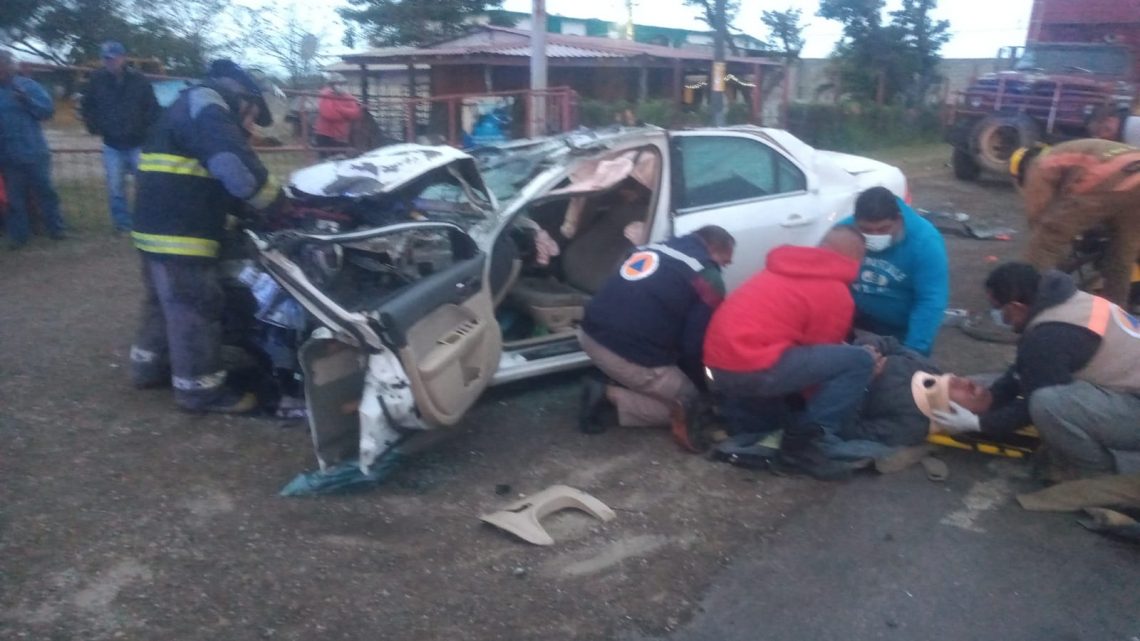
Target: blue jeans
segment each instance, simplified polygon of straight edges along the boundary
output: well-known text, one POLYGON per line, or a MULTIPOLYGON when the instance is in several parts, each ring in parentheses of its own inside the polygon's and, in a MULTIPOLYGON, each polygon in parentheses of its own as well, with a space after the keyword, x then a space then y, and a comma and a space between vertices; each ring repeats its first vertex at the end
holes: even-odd
POLYGON ((122 150, 103 145, 103 160, 105 171, 111 221, 115 229, 121 231, 129 231, 132 226, 132 218, 128 203, 128 199, 126 191, 126 177, 128 173, 137 176, 137 171, 140 154, 140 148, 122 150))
POLYGON ((11 244, 23 246, 29 239, 28 194, 31 193, 42 217, 49 235, 55 236, 63 233, 65 226, 59 210, 59 198, 51 182, 51 160, 49 155, 32 163, 0 164, 0 173, 3 177, 9 202, 9 209, 7 217, 7 231, 11 244))
MULTIPOLYGON (((734 372, 712 369, 712 388, 727 399, 746 400, 753 410, 780 422, 787 420, 785 396, 812 389, 803 412, 799 413, 785 432, 798 431, 808 432, 820 427, 828 435, 837 435, 853 420, 862 402, 866 388, 872 379, 874 362, 869 352, 861 347, 842 345, 819 345, 787 349, 776 364, 768 369, 750 372, 734 372)), ((776 429, 782 425, 768 425, 776 429)), ((750 431, 767 431, 762 428, 750 431)))

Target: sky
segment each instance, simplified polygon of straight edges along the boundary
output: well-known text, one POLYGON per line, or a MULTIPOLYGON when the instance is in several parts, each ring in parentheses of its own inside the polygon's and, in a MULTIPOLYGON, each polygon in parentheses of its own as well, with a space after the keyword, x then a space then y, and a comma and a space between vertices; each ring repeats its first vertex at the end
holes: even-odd
MULTIPOLYGON (((950 21, 952 38, 940 53, 946 58, 992 58, 1002 46, 1024 44, 1032 0, 940 0, 935 16, 950 21)), ((768 34, 760 19, 764 9, 801 8, 806 42, 802 57, 819 58, 828 56, 841 36, 842 25, 816 16, 819 0, 740 0, 741 7, 735 26, 746 33, 763 39, 768 34)), ((339 43, 344 29, 334 9, 347 5, 346 0, 291 0, 301 17, 312 25, 313 31, 324 36, 322 50, 328 54, 345 53, 346 49, 339 43)), ((705 25, 696 18, 698 11, 679 0, 634 0, 634 22, 645 25, 706 30, 705 25)), ((625 0, 547 0, 547 13, 579 18, 596 18, 624 22, 625 0)), ((530 13, 532 0, 503 0, 503 9, 530 13)), ((265 6, 266 0, 237 0, 248 6, 265 6)), ((886 0, 887 11, 898 9, 902 0, 886 0)), ((282 7, 291 3, 284 1, 276 5, 282 7)))
MULTIPOLYGON (((995 56, 999 47, 1024 44, 1032 0, 941 0, 935 16, 950 21, 953 37, 941 52, 944 58, 987 58, 995 56)), ((741 0, 736 27, 748 34, 762 38, 768 34, 760 20, 763 10, 802 9, 802 23, 807 25, 805 32, 805 48, 801 55, 806 58, 827 57, 841 36, 842 26, 838 23, 815 16, 819 4, 818 0, 741 0)), ((696 10, 684 5, 682 0, 635 0, 634 23, 647 25, 696 29, 707 29, 696 17, 696 10)), ((547 0, 547 13, 571 17, 608 19, 614 21, 624 21, 624 2, 620 0, 547 0)), ((504 0, 503 9, 531 12, 532 0, 504 0)), ((902 3, 898 0, 887 0, 887 11, 897 9, 902 3)))

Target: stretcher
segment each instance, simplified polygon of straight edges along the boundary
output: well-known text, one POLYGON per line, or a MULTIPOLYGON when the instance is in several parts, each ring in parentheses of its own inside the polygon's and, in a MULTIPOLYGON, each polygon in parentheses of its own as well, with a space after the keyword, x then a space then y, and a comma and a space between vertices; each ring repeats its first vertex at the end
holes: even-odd
POLYGON ((977 434, 967 434, 951 435, 939 433, 931 433, 927 438, 927 442, 939 446, 975 451, 984 454, 1009 458, 1025 458, 1037 449, 1040 444, 1040 437, 1035 427, 1029 426, 1016 431, 1005 438, 999 440, 977 434))

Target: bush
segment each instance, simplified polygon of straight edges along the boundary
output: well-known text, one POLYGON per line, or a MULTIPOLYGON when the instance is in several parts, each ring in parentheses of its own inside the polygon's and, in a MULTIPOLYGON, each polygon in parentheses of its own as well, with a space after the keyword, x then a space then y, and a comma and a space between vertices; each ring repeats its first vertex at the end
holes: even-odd
POLYGON ((814 147, 851 152, 914 143, 938 141, 941 135, 941 118, 937 109, 918 109, 889 106, 864 105, 860 103, 844 103, 839 105, 821 104, 793 104, 789 106, 787 127, 790 132, 814 147))

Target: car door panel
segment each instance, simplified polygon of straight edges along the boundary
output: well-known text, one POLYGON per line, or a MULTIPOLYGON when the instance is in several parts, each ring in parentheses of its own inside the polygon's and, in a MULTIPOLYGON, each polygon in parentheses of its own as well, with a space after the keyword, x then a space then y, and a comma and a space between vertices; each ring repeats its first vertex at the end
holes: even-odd
MULTIPOLYGON (((462 301, 448 302, 434 307, 417 319, 403 332, 406 340, 396 351, 411 385, 421 417, 430 424, 449 425, 456 424, 489 384, 498 365, 502 347, 501 333, 494 318, 494 307, 487 287, 467 288, 462 301)), ((438 292, 423 292, 440 300, 446 295, 457 296, 455 292, 438 292)), ((466 281, 444 282, 437 286, 454 289, 466 281)))
POLYGON ((355 459, 359 451, 359 421, 358 414, 367 366, 367 354, 362 350, 334 339, 310 339, 299 349, 298 358, 303 373, 313 446, 321 469, 326 469, 343 461, 355 459))

